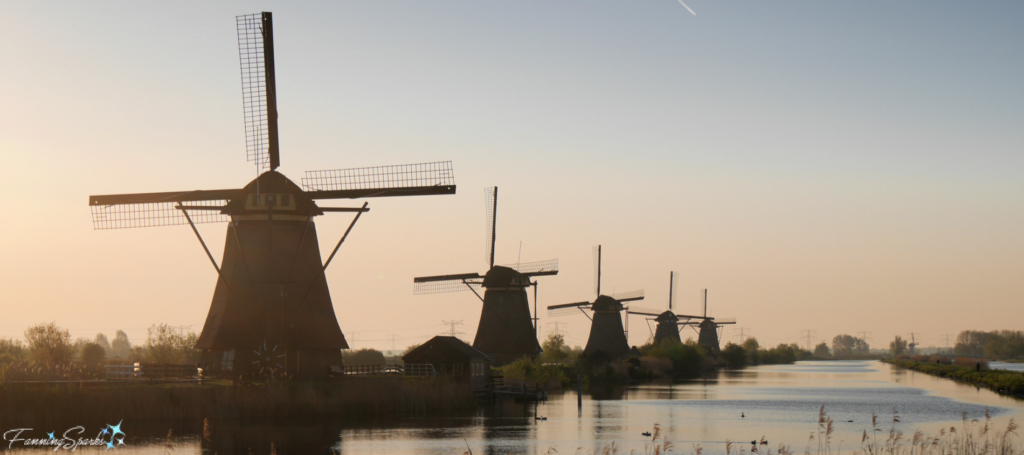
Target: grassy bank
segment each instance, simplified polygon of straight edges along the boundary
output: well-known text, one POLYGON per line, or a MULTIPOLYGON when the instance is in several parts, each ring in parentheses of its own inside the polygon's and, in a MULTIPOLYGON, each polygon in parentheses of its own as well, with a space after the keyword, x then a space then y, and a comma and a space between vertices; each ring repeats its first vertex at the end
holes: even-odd
POLYGON ((415 416, 439 417, 465 415, 472 412, 474 406, 471 392, 465 384, 418 378, 373 377, 369 378, 349 378, 336 382, 304 381, 283 381, 266 385, 235 386, 222 382, 169 385, 126 384, 113 387, 84 387, 76 385, 42 385, 8 384, 0 387, 0 425, 55 425, 69 423, 77 425, 93 422, 107 423, 122 420, 171 422, 194 421, 201 422, 205 419, 246 419, 272 421, 291 421, 322 418, 365 421, 384 421, 398 417, 415 416))
POLYGON ((883 362, 932 375, 987 388, 999 393, 1024 397, 1024 373, 1002 370, 993 370, 983 369, 977 372, 975 368, 954 365, 945 365, 900 359, 884 359, 883 362))

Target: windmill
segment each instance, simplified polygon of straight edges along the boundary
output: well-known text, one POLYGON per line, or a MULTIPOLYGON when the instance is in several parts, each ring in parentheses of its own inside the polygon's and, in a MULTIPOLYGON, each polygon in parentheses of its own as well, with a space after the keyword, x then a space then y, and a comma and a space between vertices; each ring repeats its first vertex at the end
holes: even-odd
POLYGON ((89 198, 94 230, 189 224, 218 275, 211 306, 203 329, 195 347, 203 350, 203 366, 209 371, 227 372, 234 376, 268 372, 307 376, 325 374, 328 366, 341 364, 340 350, 349 347, 337 319, 324 273, 361 214, 370 210, 365 202, 361 207, 320 207, 318 200, 453 194, 456 190, 450 162, 306 172, 301 188, 276 170, 280 165, 272 16, 270 12, 236 17, 241 67, 247 161, 255 163, 257 177, 242 188, 93 196, 89 198), (314 218, 334 211, 356 214, 326 262, 322 262, 314 218), (227 234, 222 261, 218 264, 196 228, 196 223, 228 222, 227 234))
POLYGON ((736 324, 736 318, 724 318, 718 319, 707 316, 707 289, 704 290, 703 316, 677 315, 680 318, 686 318, 688 321, 681 321, 679 325, 692 325, 698 321, 697 326, 700 329, 698 335, 698 343, 707 347, 714 353, 720 352, 720 346, 721 330, 723 325, 736 324))
POLYGON ((917 345, 914 333, 911 333, 912 340, 911 341, 908 345, 909 353, 909 355, 915 355, 915 350, 917 345))
POLYGON ((634 307, 630 309, 629 313, 650 316, 649 320, 653 320, 657 322, 656 328, 653 341, 655 345, 660 344, 665 340, 673 340, 677 343, 681 343, 681 339, 679 334, 680 326, 694 324, 690 322, 680 322, 679 318, 673 311, 676 298, 676 294, 674 291, 678 281, 678 275, 674 272, 670 272, 670 280, 668 310, 663 312, 658 312, 658 310, 634 307))
POLYGON ((494 250, 496 241, 497 187, 485 188, 485 219, 486 231, 485 262, 489 268, 485 274, 473 273, 420 277, 414 278, 414 294, 419 295, 470 290, 479 298, 483 305, 473 347, 490 357, 495 366, 505 365, 524 356, 534 357, 540 354, 541 348, 537 338, 537 318, 531 318, 526 287, 534 287, 534 316, 536 312, 538 283, 533 277, 556 275, 558 271, 558 259, 543 261, 494 266, 494 250), (477 290, 482 286, 486 291, 482 297, 477 290))
POLYGON ((592 302, 580 302, 547 306, 549 317, 555 317, 574 314, 578 311, 590 318, 592 322, 589 337, 583 353, 588 356, 597 355, 613 359, 626 356, 629 352, 630 348, 628 344, 628 324, 629 306, 622 303, 641 300, 644 298, 644 290, 640 290, 608 296, 601 294, 601 245, 594 246, 595 280, 595 289, 596 299, 592 302), (625 310, 626 323, 624 327, 622 314, 625 310), (593 315, 588 314, 587 310, 591 311, 593 315))

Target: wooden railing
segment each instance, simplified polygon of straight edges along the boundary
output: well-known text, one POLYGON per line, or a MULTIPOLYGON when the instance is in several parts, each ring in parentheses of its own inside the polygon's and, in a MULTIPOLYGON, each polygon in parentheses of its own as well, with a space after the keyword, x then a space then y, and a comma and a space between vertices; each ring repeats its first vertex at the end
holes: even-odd
POLYGON ((380 364, 378 365, 347 365, 343 366, 343 375, 398 375, 425 376, 436 377, 437 373, 432 364, 421 364, 389 365, 380 364))
POLYGON ((201 379, 201 371, 197 366, 193 365, 153 364, 144 364, 136 363, 133 365, 105 365, 107 381, 126 381, 146 379, 201 379))

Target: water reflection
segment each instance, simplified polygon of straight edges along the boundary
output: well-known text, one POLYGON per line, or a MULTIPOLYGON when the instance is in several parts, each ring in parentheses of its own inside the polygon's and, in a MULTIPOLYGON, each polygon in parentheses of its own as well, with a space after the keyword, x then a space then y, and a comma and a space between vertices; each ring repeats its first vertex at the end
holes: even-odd
MULTIPOLYGON (((548 402, 539 404, 501 402, 481 407, 474 415, 455 419, 405 419, 389 424, 356 426, 327 422, 287 426, 213 423, 210 438, 204 438, 201 426, 175 429, 175 454, 270 453, 271 443, 278 454, 332 453, 459 454, 472 450, 475 454, 546 453, 552 448, 562 453, 597 451, 613 443, 624 453, 644 450, 644 433, 659 424, 665 437, 675 443, 677 453, 690 453, 694 444, 700 444, 706 454, 724 454, 724 441, 730 440, 741 446, 765 436, 773 449, 783 442, 799 453, 807 443, 808 434, 816 429, 818 411, 823 404, 836 425, 833 441, 849 449, 859 444, 861 432, 871 428, 871 413, 878 413, 880 426, 886 432, 892 427, 910 434, 916 429, 937 434, 938 428, 959 424, 961 412, 968 412, 971 418, 980 418, 988 407, 1000 427, 1011 415, 1020 420, 1024 412, 1022 402, 972 387, 875 362, 810 362, 779 366, 767 366, 721 372, 713 377, 678 383, 650 383, 632 387, 596 390, 585 397, 579 409, 575 391, 553 394, 548 402), (893 408, 900 416, 900 422, 892 421, 893 408)), ((160 431, 151 431, 151 436, 134 438, 130 453, 164 453, 160 431)))

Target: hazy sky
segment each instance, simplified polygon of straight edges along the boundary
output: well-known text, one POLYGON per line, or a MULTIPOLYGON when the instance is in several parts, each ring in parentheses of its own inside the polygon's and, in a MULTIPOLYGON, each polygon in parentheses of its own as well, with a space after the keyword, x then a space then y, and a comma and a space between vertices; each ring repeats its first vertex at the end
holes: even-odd
MULTIPOLYGON (((18 337, 33 322, 56 321, 78 337, 124 329, 135 343, 143 343, 147 326, 162 322, 202 329, 217 276, 188 226, 106 231, 92 230, 87 195, 241 187, 256 175, 245 156, 235 15, 273 10, 283 172, 297 182, 306 170, 453 160, 458 195, 370 200, 372 211, 360 220, 327 274, 340 324, 354 347, 404 347, 442 331, 441 320, 463 320, 467 339, 473 339, 481 305, 471 293, 412 296, 413 276, 484 271, 483 187, 499 185, 497 263, 524 261, 560 258, 561 274, 541 279, 540 305, 592 299, 591 245, 604 244, 604 290, 647 289, 646 307, 666 306, 669 270, 680 272, 680 312, 699 312, 701 288, 709 288, 711 314, 733 317, 763 344, 798 341, 806 328, 827 341, 838 333, 870 332, 874 347, 914 331, 927 346, 964 329, 1024 329, 1024 27, 1024 2, 688 0, 694 17, 677 0, 560 2, 177 2, 174 7, 147 2, 5 2, 0 22, 0 152, 8 176, 0 181, 5 210, 0 246, 1 336, 18 337)), ((321 250, 329 251, 352 218, 336 213, 317 219, 321 250)), ((585 344, 590 321, 579 315, 560 319, 572 344, 585 344)), ((220 261, 226 226, 216 223, 200 229, 220 261)), ((649 334, 645 321, 630 317, 630 343, 642 344, 649 334)), ((541 333, 555 328, 542 310, 541 333)))

